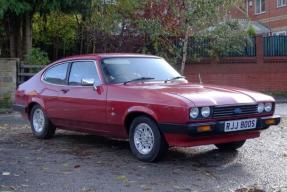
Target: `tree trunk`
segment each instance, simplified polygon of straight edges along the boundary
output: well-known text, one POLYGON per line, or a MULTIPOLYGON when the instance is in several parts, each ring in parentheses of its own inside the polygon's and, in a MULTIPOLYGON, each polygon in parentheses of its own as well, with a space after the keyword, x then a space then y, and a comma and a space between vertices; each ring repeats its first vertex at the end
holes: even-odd
POLYGON ((9 35, 9 50, 10 56, 11 58, 15 58, 16 56, 16 49, 15 45, 16 40, 15 36, 16 38, 15 31, 16 31, 15 28, 15 21, 14 17, 10 14, 7 14, 6 19, 7 17, 6 24, 7 22, 8 31, 7 31, 9 35))
POLYGON ((30 13, 25 13, 24 17, 23 28, 23 53, 24 55, 28 53, 29 53, 29 52, 32 48, 32 17, 30 13))
POLYGON ((182 61, 181 66, 181 71, 180 69, 181 75, 184 75, 185 65, 186 65, 187 53, 188 46, 189 36, 189 27, 186 31, 184 40, 183 51, 182 61))
POLYGON ((54 39, 53 44, 53 60, 57 60, 58 59, 59 51, 59 42, 61 42, 57 39, 54 39))
POLYGON ((24 49, 23 42, 23 20, 21 15, 17 16, 16 15, 15 30, 15 36, 16 42, 15 40, 15 45, 14 45, 16 49, 16 57, 18 58, 22 58, 23 56, 23 47, 24 49))

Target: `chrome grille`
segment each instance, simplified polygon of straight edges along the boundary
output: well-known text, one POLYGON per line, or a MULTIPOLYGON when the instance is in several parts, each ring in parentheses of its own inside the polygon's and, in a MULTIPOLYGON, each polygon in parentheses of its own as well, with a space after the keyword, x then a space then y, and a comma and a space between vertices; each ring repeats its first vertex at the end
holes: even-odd
POLYGON ((257 105, 243 105, 239 106, 226 106, 218 107, 218 106, 213 108, 213 117, 218 117, 235 116, 246 115, 253 114, 257 114, 257 105))

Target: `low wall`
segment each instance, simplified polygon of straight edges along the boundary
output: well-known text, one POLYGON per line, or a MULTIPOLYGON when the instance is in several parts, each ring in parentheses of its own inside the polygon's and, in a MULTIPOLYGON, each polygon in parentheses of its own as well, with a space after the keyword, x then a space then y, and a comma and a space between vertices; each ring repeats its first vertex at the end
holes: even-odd
POLYGON ((217 62, 204 62, 192 64, 189 64, 186 66, 185 75, 190 81, 195 82, 199 82, 198 75, 200 73, 201 78, 204 83, 233 86, 245 88, 258 91, 271 92, 287 92, 287 57, 264 57, 261 61, 255 58, 250 58, 249 61, 243 58, 242 63, 237 57, 236 62, 230 60, 228 63, 228 60, 217 62))
POLYGON ((3 98, 8 96, 13 100, 16 87, 16 68, 18 59, 2 58, 0 58, 0 100, 4 99, 3 98))

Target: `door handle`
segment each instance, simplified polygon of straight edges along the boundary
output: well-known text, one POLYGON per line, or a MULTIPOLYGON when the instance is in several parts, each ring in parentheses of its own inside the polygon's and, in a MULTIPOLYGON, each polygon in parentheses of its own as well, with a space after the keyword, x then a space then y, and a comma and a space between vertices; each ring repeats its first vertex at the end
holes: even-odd
POLYGON ((70 90, 68 89, 61 89, 61 90, 64 94, 68 92, 70 90))

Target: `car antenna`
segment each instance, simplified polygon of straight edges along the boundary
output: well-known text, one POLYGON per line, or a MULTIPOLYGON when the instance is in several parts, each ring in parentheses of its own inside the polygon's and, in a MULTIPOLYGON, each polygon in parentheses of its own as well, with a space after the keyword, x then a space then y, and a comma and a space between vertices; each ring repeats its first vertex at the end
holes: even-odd
POLYGON ((198 77, 200 85, 201 84, 203 84, 200 73, 198 73, 198 77))

